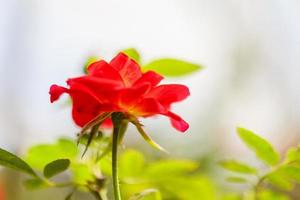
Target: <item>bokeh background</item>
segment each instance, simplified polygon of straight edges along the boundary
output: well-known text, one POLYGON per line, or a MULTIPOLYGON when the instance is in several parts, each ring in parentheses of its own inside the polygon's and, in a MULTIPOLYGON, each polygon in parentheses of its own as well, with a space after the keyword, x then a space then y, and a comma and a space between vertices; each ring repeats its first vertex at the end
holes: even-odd
MULTIPOLYGON (((90 0, 86 1, 58 0, 1 0, 0 6, 0 146, 13 152, 21 152, 32 144, 53 141, 60 136, 74 137, 79 130, 71 120, 70 109, 63 101, 52 105, 49 101, 48 89, 52 83, 63 84, 68 77, 76 76, 82 74, 82 66, 88 56, 97 55, 109 60, 119 51, 125 48, 133 47, 139 50, 145 62, 158 57, 174 57, 201 64, 206 67, 202 71, 183 78, 165 80, 189 85, 192 94, 188 100, 174 106, 174 110, 189 122, 191 127, 186 134, 177 133, 169 124, 168 120, 162 117, 143 120, 150 135, 172 153, 172 156, 195 158, 212 153, 252 160, 254 156, 242 145, 235 132, 236 126, 242 126, 254 130, 267 139, 282 152, 289 146, 299 144, 300 137, 300 0, 254 0, 250 1, 240 0, 192 0, 188 1, 178 0, 158 0, 146 1, 140 0, 118 1, 90 0)), ((149 148, 133 129, 128 135, 126 142, 128 146, 137 146, 146 150, 149 148)))

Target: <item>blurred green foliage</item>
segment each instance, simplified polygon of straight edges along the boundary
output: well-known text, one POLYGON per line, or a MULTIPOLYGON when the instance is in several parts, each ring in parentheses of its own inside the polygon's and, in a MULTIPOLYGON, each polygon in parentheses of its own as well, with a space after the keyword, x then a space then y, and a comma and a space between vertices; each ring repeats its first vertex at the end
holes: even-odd
POLYGON ((162 199, 195 199, 196 196, 205 199, 214 199, 214 187, 212 182, 205 176, 199 173, 199 163, 191 160, 179 160, 175 159, 159 160, 151 162, 146 162, 144 156, 140 152, 133 150, 127 150, 121 155, 120 162, 120 172, 122 185, 122 193, 125 198, 126 199, 139 193, 139 191, 146 191, 150 188, 154 188, 157 194, 159 191, 162 199))
POLYGON ((33 169, 24 161, 15 155, 3 149, 0 149, 0 165, 20 171, 28 174, 35 177, 36 176, 37 176, 33 169))
POLYGON ((78 151, 76 144, 74 144, 74 142, 70 140, 65 138, 60 138, 56 143, 52 144, 42 144, 36 145, 28 149, 28 151, 24 159, 31 166, 39 170, 43 170, 46 165, 51 162, 58 159, 68 159, 72 160, 76 158, 78 151))
POLYGON ((287 152, 284 158, 281 158, 279 154, 269 142, 253 132, 244 128, 237 128, 238 135, 246 145, 251 150, 256 154, 257 158, 261 160, 265 165, 263 169, 258 169, 243 163, 243 164, 238 161, 233 160, 221 161, 220 166, 227 170, 240 174, 234 177, 228 177, 226 181, 237 183, 250 185, 249 190, 254 195, 249 199, 269 200, 293 199, 292 194, 292 190, 294 190, 295 186, 300 183, 300 148, 291 147, 287 152), (255 179, 254 183, 250 182, 255 179))
MULTIPOLYGON (((93 140, 87 153, 83 159, 80 159, 86 143, 84 138, 77 149, 75 141, 63 138, 52 144, 41 144, 31 147, 25 156, 27 163, 41 176, 29 178, 23 182, 27 189, 38 189, 50 187, 75 187, 82 191, 90 192, 94 190, 101 191, 109 186, 104 182, 109 182, 111 178, 111 162, 110 153, 100 157, 99 156, 109 146, 110 138, 102 136, 93 140), (50 178, 60 173, 63 175, 67 181, 61 182, 54 181, 50 178)), ((191 160, 171 159, 148 162, 142 153, 132 149, 128 149, 121 153, 119 166, 122 195, 124 199, 141 199, 145 200, 168 199, 192 199, 196 196, 206 199, 214 199, 214 186, 211 180, 199 172, 199 163, 191 160)), ((108 196, 111 196, 110 191, 108 196)))
POLYGON ((267 164, 272 165, 276 165, 278 162, 280 158, 279 153, 275 151, 271 144, 270 144, 264 139, 258 136, 249 130, 242 128, 238 128, 237 131, 240 137, 247 146, 254 151, 255 151, 257 157, 266 162, 267 164))
MULTIPOLYGON (((140 152, 133 149, 127 149, 121 152, 119 160, 119 167, 121 190, 123 199, 135 200, 139 199, 144 200, 193 200, 197 199, 220 200, 274 200, 284 200, 295 199, 292 195, 296 185, 300 183, 300 147, 291 147, 282 159, 270 143, 251 131, 243 128, 237 128, 238 135, 266 166, 261 169, 236 160, 224 160, 219 163, 221 167, 232 173, 225 179, 230 183, 246 185, 242 191, 225 190, 218 186, 213 178, 204 173, 200 163, 192 160, 163 158, 151 160, 147 158, 140 152), (275 156, 282 161, 271 165, 266 160, 273 160, 275 156), (259 146, 253 145, 253 141, 258 142, 259 146), (261 154, 269 154, 272 156, 265 155, 261 154)), ((55 187, 59 188, 64 187, 73 188, 72 192, 66 195, 66 199, 71 199, 76 190, 93 194, 98 199, 97 195, 101 195, 103 199, 112 199, 112 191, 110 186, 111 178, 111 154, 106 150, 110 147, 111 137, 99 133, 95 135, 85 156, 81 158, 89 139, 88 135, 81 137, 78 146, 74 140, 62 138, 51 144, 40 144, 29 148, 23 160, 16 156, 4 150, 1 151, 0 164, 17 170, 30 176, 24 181, 24 185, 27 189, 32 190, 55 187)))
POLYGON ((203 68, 203 67, 197 64, 196 64, 181 60, 172 58, 159 58, 161 59, 154 60, 147 64, 143 66, 143 70, 146 71, 152 70, 157 72, 157 73, 170 77, 177 77, 187 75, 197 71, 203 68))

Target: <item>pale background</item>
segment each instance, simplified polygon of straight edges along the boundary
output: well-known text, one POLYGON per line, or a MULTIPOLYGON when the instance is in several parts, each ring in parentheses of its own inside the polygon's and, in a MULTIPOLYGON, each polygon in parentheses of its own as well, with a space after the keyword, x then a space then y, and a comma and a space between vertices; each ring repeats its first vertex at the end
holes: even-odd
MULTIPOLYGON (((134 46, 141 52, 144 61, 163 56, 180 58, 205 65, 204 70, 191 76, 167 81, 189 85, 192 94, 189 99, 175 106, 174 110, 188 121, 191 127, 186 134, 177 133, 162 116, 153 120, 143 120, 150 135, 175 155, 186 156, 198 156, 208 152, 219 150, 226 155, 231 154, 248 155, 235 133, 235 126, 240 125, 256 131, 271 141, 281 152, 289 145, 299 143, 300 137, 300 0, 230 0, 226 1, 222 0, 159 0, 145 1, 141 0, 121 1, 88 0, 83 1, 65 0, 1 0, 0 15, 0 146, 15 152, 24 149, 31 144, 41 142, 49 142, 60 136, 74 137, 79 129, 73 123, 70 117, 70 108, 66 107, 63 100, 55 104, 50 104, 48 92, 51 83, 63 84, 68 77, 80 75, 82 64, 87 56, 94 54, 110 59, 121 49, 134 46)), ((127 137, 128 146, 135 143, 144 144, 140 136, 132 130, 127 137)))

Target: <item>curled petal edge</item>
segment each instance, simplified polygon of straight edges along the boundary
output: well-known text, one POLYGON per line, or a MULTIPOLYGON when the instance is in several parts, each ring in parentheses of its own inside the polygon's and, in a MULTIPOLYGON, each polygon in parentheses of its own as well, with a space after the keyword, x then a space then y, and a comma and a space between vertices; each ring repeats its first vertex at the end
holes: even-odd
POLYGON ((172 112, 168 111, 167 113, 163 114, 164 115, 170 118, 171 123, 174 128, 181 132, 184 132, 188 130, 189 126, 189 124, 179 116, 176 114, 172 112))
POLYGON ((54 84, 50 87, 49 95, 50 93, 50 102, 52 103, 59 99, 62 94, 64 93, 68 93, 69 90, 67 88, 54 84))

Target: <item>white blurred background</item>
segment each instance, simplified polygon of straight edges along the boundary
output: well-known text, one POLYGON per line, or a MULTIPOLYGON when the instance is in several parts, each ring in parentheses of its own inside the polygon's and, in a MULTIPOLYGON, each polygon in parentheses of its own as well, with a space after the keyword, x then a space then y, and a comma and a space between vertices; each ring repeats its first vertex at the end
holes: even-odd
MULTIPOLYGON (((244 154, 244 149, 235 133, 236 126, 244 126, 259 133, 271 141, 278 149, 283 150, 289 145, 293 145, 300 142, 300 0, 254 0, 250 1, 240 0, 156 0, 148 1, 140 0, 120 1, 88 0, 84 1, 64 0, 1 0, 0 14, 0 147, 15 151, 34 143, 51 141, 60 136, 74 137, 79 129, 73 123, 70 116, 70 108, 66 107, 63 100, 55 104, 50 104, 48 90, 52 83, 63 84, 68 77, 80 75, 82 64, 89 55, 98 55, 108 60, 112 58, 119 50, 130 47, 135 47, 140 51, 145 62, 157 57, 175 57, 202 64, 206 67, 203 71, 184 78, 166 80, 189 85, 192 94, 189 99, 175 106, 174 110, 188 121, 191 127, 186 134, 177 133, 169 124, 168 120, 162 117, 152 120, 143 120, 150 135, 175 155, 196 156, 219 149, 224 153, 244 154)), ((142 139, 133 131, 126 137, 129 144, 137 142, 143 144, 142 139)))

